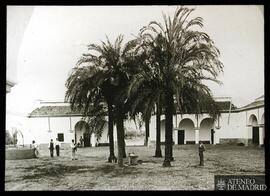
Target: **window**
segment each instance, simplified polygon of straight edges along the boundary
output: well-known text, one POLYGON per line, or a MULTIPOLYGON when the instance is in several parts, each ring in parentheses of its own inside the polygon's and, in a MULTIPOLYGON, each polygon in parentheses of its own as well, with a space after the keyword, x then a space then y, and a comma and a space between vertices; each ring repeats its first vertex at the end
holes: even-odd
POLYGON ((61 142, 65 141, 64 140, 64 134, 62 133, 58 133, 57 138, 58 136, 58 141, 61 142))

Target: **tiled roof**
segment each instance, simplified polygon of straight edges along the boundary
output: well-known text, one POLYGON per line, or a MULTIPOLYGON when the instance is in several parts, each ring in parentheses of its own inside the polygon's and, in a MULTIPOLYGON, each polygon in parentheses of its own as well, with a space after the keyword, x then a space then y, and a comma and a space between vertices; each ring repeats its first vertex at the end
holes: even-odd
POLYGON ((231 105, 231 110, 234 110, 238 108, 234 105, 234 104, 229 101, 224 101, 220 102, 216 102, 220 108, 220 110, 225 111, 230 110, 230 103, 231 105))
POLYGON ((264 100, 258 100, 260 101, 255 101, 247 105, 240 108, 239 107, 240 112, 241 110, 245 110, 259 107, 263 107, 264 105, 264 100))
MULTIPOLYGON (((220 111, 222 112, 226 112, 231 110, 232 111, 237 109, 237 108, 234 104, 229 101, 216 101, 216 103, 218 106, 220 111)), ((207 113, 206 109, 203 107, 202 106, 201 110, 203 113, 207 113)), ((196 111, 192 112, 193 113, 196 111)))
POLYGON ((77 111, 72 111, 70 107, 71 106, 43 106, 39 108, 37 108, 29 114, 29 117, 33 117, 48 116, 53 116, 70 115, 82 115, 77 111))

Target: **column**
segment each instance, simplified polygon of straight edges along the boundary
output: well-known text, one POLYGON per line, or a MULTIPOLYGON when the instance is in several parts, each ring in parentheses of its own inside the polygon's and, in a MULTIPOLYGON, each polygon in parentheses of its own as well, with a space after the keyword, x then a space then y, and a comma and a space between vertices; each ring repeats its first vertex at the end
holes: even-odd
POLYGON ((92 133, 91 136, 90 140, 91 144, 91 147, 96 147, 96 138, 94 133, 92 133))
POLYGON ((174 136, 173 134, 175 145, 179 144, 178 143, 178 129, 174 129, 174 136))
POLYGON ((253 127, 251 126, 247 126, 247 131, 246 135, 245 146, 248 146, 249 144, 249 140, 252 139, 252 131, 253 127))
POLYGON ((260 126, 259 129, 259 143, 260 145, 264 144, 264 136, 265 138, 264 133, 264 126, 260 126))
POLYGON ((218 141, 219 139, 217 135, 218 131, 218 129, 214 129, 214 144, 216 144, 220 142, 218 141))
POLYGON ((151 117, 151 123, 149 125, 149 133, 148 142, 148 146, 155 146, 156 144, 156 116, 157 115, 151 117))
POLYGON ((195 144, 199 144, 199 128, 197 127, 195 127, 195 144))

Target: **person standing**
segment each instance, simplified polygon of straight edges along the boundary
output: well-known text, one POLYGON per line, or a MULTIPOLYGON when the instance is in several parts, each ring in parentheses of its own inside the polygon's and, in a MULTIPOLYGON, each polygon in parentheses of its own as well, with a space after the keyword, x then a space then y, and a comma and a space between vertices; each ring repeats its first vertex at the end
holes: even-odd
POLYGON ((49 147, 48 147, 50 151, 50 156, 53 157, 54 155, 54 145, 53 140, 52 138, 49 144, 49 147))
POLYGON ((39 158, 39 153, 38 146, 35 142, 35 140, 33 140, 32 143, 32 147, 34 150, 35 158, 39 158))
POLYGON ((80 138, 80 146, 83 147, 84 147, 84 142, 83 144, 84 140, 82 136, 80 138))
POLYGON ((56 155, 59 156, 60 156, 60 143, 58 139, 59 138, 56 138, 55 147, 56 151, 56 155))
POLYGON ((205 148, 201 140, 199 143, 199 152, 200 162, 200 166, 204 166, 204 157, 203 153, 205 150, 205 148))
POLYGON ((71 158, 72 160, 76 160, 75 153, 77 149, 77 144, 75 144, 74 139, 72 139, 71 148, 71 158))

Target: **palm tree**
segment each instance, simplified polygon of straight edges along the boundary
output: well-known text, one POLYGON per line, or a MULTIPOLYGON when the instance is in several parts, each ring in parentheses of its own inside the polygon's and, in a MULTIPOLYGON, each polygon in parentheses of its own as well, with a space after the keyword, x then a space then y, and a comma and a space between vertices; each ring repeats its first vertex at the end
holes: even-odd
POLYGON ((136 68, 133 65, 133 52, 136 45, 135 41, 130 41, 123 46, 122 47, 123 36, 119 35, 113 45, 107 37, 107 42, 102 42, 101 45, 91 44, 88 46, 89 54, 84 54, 78 62, 76 66, 81 66, 77 68, 77 74, 69 78, 67 82, 68 91, 67 91, 66 96, 72 102, 71 107, 78 107, 78 109, 84 108, 84 111, 88 111, 90 104, 94 104, 94 106, 102 105, 103 101, 107 103, 109 122, 109 128, 110 152, 109 161, 114 160, 113 145, 113 122, 115 122, 117 127, 118 157, 118 162, 119 166, 123 166, 123 157, 126 157, 124 137, 124 119, 127 118, 125 104, 127 101, 127 87, 129 83, 130 77, 136 68), (89 66, 82 66, 87 64, 89 66))
MULTIPOLYGON (((195 26, 203 27, 202 18, 198 17, 188 20, 189 16, 195 10, 184 7, 181 7, 176 9, 174 16, 172 18, 163 14, 164 24, 159 23, 155 21, 150 22, 148 26, 143 27, 140 32, 141 45, 148 53, 148 59, 151 71, 158 75, 159 86, 158 87, 164 96, 165 124, 165 157, 163 165, 164 167, 171 166, 170 162, 172 158, 172 141, 173 119, 172 117, 175 110, 175 102, 177 102, 178 109, 182 111, 184 97, 182 97, 182 92, 185 85, 190 85, 194 86, 193 90, 199 91, 200 88, 208 89, 204 84, 203 86, 203 81, 207 80, 215 82, 219 82, 217 79, 218 74, 222 71, 223 67, 222 63, 218 60, 219 54, 219 50, 215 47, 214 43, 206 33, 194 29, 195 26)), ((196 107, 203 102, 198 101, 196 107)), ((208 98, 212 98, 210 93, 208 98)), ((193 107, 195 105, 189 105, 193 107)))
MULTIPOLYGON (((156 107, 155 107, 160 101, 159 97, 161 97, 161 92, 159 88, 159 84, 155 74, 151 71, 150 67, 146 62, 148 57, 143 54, 138 54, 136 64, 138 68, 138 72, 134 76, 135 80, 130 84, 129 98, 128 102, 130 110, 129 111, 131 118, 136 119, 136 115, 141 114, 141 121, 140 123, 144 122, 145 126, 146 136, 145 141, 145 145, 148 145, 148 139, 150 130, 149 127, 151 117, 156 107)), ((155 157, 162 157, 160 147, 160 114, 157 110, 157 125, 156 130, 157 128, 157 134, 158 138, 157 139, 156 150, 155 157)))
POLYGON ((81 112, 84 120, 87 120, 91 128, 91 132, 94 132, 98 136, 102 133, 105 122, 104 115, 105 117, 107 109, 104 105, 105 100, 99 87, 103 79, 101 74, 103 70, 96 66, 84 66, 80 67, 78 66, 73 68, 66 82, 67 91, 66 92, 65 99, 71 103, 71 109, 75 111, 81 112))

